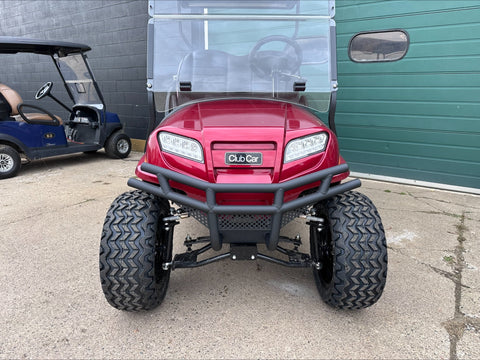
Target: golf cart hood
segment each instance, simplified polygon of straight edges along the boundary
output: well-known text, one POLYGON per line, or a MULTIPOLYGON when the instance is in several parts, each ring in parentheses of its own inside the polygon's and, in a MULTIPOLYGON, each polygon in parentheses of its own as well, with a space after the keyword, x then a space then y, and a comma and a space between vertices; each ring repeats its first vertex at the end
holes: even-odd
POLYGON ((287 1, 216 1, 188 0, 170 1, 150 0, 149 7, 147 78, 147 89, 154 93, 156 111, 168 114, 178 106, 208 99, 231 98, 256 98, 276 100, 302 105, 324 114, 329 113, 331 94, 337 90, 335 59, 335 41, 334 2, 305 0, 287 1))
MULTIPOLYGON (((263 183, 268 184, 281 182, 325 168, 332 167, 344 162, 339 156, 337 140, 333 133, 308 110, 296 105, 277 100, 243 99, 224 99, 197 102, 183 106, 171 113, 149 137, 147 149, 137 168, 137 175, 142 179, 152 183, 158 182, 155 176, 141 170, 142 163, 146 162, 212 183, 263 183), (309 156, 290 161, 285 161, 285 146, 294 139, 305 138, 319 133, 325 140, 324 148, 329 150, 315 152, 309 156), (200 158, 195 158, 187 154, 172 153, 166 146, 168 141, 178 147, 185 139, 190 146, 200 146, 200 158), (167 138, 174 134, 172 140, 167 138)), ((343 174, 333 180, 338 181, 345 178, 347 174, 343 174)))

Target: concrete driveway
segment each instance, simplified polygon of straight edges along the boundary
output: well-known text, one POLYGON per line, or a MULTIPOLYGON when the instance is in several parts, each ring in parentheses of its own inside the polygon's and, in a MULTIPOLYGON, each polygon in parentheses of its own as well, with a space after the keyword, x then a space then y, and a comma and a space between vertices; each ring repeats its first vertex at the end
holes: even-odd
MULTIPOLYGON (((310 269, 291 269, 264 262, 233 262, 228 260, 197 269, 178 269, 172 273, 169 291, 163 304, 153 311, 144 313, 125 313, 110 307, 104 298, 99 281, 98 258, 99 241, 105 213, 116 195, 129 190, 125 182, 131 177, 140 154, 134 153, 126 160, 110 160, 101 152, 93 155, 78 155, 35 162, 24 166, 17 177, 0 181, 0 270, 1 292, 0 323, 0 358, 197 358, 304 358, 393 359, 406 358, 465 359, 480 358, 480 197, 476 196, 365 180, 360 190, 372 198, 382 217, 389 245, 389 270, 386 290, 376 305, 361 311, 334 310, 320 301, 310 269)), ((194 220, 187 219, 176 228, 176 249, 181 252, 185 235, 199 236, 205 232, 194 220)), ((295 220, 286 231, 292 234, 300 233, 308 245, 308 237, 303 220, 295 220)))

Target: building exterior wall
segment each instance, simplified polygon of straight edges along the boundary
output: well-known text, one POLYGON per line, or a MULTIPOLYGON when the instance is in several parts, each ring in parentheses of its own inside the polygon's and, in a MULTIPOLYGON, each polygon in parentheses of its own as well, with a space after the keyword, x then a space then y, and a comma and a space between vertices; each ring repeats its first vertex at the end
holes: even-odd
POLYGON ((468 187, 480 188, 480 21, 480 1, 462 0, 449 1, 403 0, 387 1, 337 0, 337 43, 339 91, 336 121, 342 153, 353 171, 358 172, 468 187), (350 39, 359 32, 402 28, 409 34, 410 44, 406 57, 398 61, 379 63, 355 63, 347 56, 350 39))
MULTIPOLYGON (((339 90, 336 121, 342 153, 354 171, 364 173, 480 188, 480 35, 480 0, 435 1, 419 0, 337 0, 337 45, 339 90), (405 58, 397 62, 361 64, 352 62, 348 56, 349 40, 358 32, 388 29, 404 29, 410 36, 410 45, 405 58)), ((104 96, 108 110, 118 113, 128 135, 134 139, 146 139, 149 111, 145 85, 146 75, 147 0, 32 0, 18 1, 0 1, 0 35, 69 41, 87 44, 92 47, 88 57, 104 96)), ((16 89, 27 103, 33 103, 36 90, 47 81, 54 81, 54 95, 71 105, 50 59, 34 55, 0 55, 0 80, 16 89)), ((42 99, 41 105, 65 117, 66 112, 50 99, 42 99)))
MULTIPOLYGON (((87 44, 93 49, 86 54, 105 99, 107 110, 118 114, 125 127, 126 134, 135 139, 145 139, 149 116, 146 86, 146 44, 148 13, 148 2, 144 0, 125 1, 119 0, 32 0, 28 1, 0 1, 0 36, 19 36, 42 39, 68 41, 87 44)), ((54 81, 53 94, 70 106, 71 102, 67 95, 51 59, 47 57, 27 54, 15 55, 0 55, 0 81, 7 84, 18 91, 25 102, 42 106, 62 116, 66 116, 66 111, 50 99, 35 100, 34 95, 38 88, 47 81, 54 81)))

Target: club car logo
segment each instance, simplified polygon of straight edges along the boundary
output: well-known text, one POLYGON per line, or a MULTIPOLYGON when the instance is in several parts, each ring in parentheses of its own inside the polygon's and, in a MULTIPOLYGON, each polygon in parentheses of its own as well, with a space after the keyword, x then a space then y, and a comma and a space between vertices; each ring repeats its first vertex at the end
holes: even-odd
POLYGON ((225 155, 225 164, 230 165, 262 165, 262 153, 235 153, 227 152, 225 155))

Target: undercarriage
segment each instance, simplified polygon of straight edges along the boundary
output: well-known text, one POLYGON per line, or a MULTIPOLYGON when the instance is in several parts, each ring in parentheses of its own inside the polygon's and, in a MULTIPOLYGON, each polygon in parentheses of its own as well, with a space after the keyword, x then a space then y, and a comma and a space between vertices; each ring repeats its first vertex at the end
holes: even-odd
MULTIPOLYGON (((207 265, 221 260, 230 259, 234 261, 262 260, 287 267, 298 268, 305 268, 312 267, 320 271, 322 266, 321 262, 314 261, 309 254, 298 251, 302 244, 302 238, 298 235, 293 238, 280 236, 276 249, 270 252, 280 256, 274 256, 259 252, 259 244, 247 242, 237 243, 229 243, 229 251, 221 254, 205 258, 198 260, 202 255, 212 249, 211 239, 208 235, 192 239, 188 234, 184 241, 184 246, 188 249, 183 253, 176 254, 171 262, 166 262, 162 264, 162 269, 166 270, 171 269, 173 270, 181 268, 194 268, 207 265)), ((183 208, 172 210, 172 215, 164 218, 163 222, 166 232, 173 232, 175 226, 179 224, 181 220, 190 216, 183 208)), ((315 227, 320 231, 324 229, 324 225, 325 219, 309 215, 307 211, 299 217, 306 221, 306 225, 315 227)))

